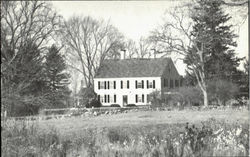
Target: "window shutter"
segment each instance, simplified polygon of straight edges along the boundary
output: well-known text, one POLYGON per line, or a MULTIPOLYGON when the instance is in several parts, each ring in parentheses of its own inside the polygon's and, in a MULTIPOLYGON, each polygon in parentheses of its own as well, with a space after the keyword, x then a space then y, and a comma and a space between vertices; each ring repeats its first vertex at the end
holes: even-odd
POLYGON ((104 81, 104 89, 106 89, 106 81, 104 81))
POLYGON ((135 87, 137 90, 137 80, 135 83, 135 87))
POLYGON ((144 94, 142 94, 142 101, 144 104, 144 94))
POLYGON ((98 89, 100 89, 100 81, 98 81, 98 89))
POLYGON ((149 88, 149 81, 147 79, 147 88, 149 88))
POLYGON ((129 80, 127 80, 127 89, 129 89, 129 80))
POLYGON ((109 85, 109 81, 107 82, 108 84, 108 90, 110 86, 109 85))
POLYGON ((135 95, 136 103, 138 103, 138 95, 137 94, 135 95))
POLYGON ((116 89, 116 81, 112 82, 114 83, 114 89, 116 89))
POLYGON ((123 89, 123 81, 121 81, 121 89, 123 89))
POLYGON ((150 98, 149 94, 147 94, 147 103, 149 103, 149 98, 150 98))
POLYGON ((153 80, 153 88, 155 88, 155 80, 153 80))
POLYGON ((144 81, 142 79, 142 88, 144 88, 144 81))
POLYGON ((116 103, 116 95, 114 95, 114 103, 116 103))

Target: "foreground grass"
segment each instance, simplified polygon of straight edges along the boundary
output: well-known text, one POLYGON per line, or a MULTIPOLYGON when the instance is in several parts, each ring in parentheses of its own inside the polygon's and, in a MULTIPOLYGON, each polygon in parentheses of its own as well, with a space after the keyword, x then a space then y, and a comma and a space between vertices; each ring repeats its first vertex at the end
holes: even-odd
POLYGON ((154 157, 163 156, 239 156, 247 156, 249 151, 248 111, 234 111, 229 110, 227 111, 172 111, 134 112, 108 116, 104 115, 96 117, 80 117, 64 119, 32 122, 24 121, 23 122, 9 121, 2 131, 2 145, 1 150, 2 156, 64 156, 105 156, 109 157, 132 156, 150 156, 154 157), (188 126, 186 122, 190 122, 188 126))

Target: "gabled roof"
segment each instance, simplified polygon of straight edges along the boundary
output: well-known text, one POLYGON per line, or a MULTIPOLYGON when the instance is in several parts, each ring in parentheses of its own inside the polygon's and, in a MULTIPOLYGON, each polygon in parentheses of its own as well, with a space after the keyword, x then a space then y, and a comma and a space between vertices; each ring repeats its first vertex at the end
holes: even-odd
POLYGON ((163 72, 167 65, 171 62, 171 58, 155 58, 153 59, 129 59, 117 60, 119 59, 113 60, 104 60, 103 64, 100 67, 97 73, 96 74, 95 78, 114 78, 133 77, 158 77, 162 76, 163 72))

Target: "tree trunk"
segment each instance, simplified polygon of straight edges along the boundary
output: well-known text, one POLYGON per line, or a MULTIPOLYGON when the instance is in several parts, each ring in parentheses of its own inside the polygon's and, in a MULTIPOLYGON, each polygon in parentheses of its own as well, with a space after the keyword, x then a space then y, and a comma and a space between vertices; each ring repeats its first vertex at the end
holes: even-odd
POLYGON ((208 95, 206 90, 202 90, 203 95, 204 97, 203 101, 204 103, 204 107, 208 107, 208 95))

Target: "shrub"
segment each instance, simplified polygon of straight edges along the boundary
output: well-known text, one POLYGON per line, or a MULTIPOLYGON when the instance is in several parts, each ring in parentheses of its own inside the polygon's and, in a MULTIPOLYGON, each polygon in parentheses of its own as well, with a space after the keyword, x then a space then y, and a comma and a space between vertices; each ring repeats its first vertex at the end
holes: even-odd
POLYGON ((214 101, 217 102, 218 105, 225 105, 226 101, 227 101, 235 97, 239 90, 239 87, 235 84, 229 81, 225 80, 210 80, 212 81, 208 82, 208 94, 210 101, 214 101))
POLYGON ((110 107, 122 107, 118 104, 111 104, 110 107))
POLYGON ((129 136, 125 133, 127 132, 122 131, 118 128, 110 128, 107 133, 107 136, 109 140, 109 142, 114 143, 118 143, 123 144, 125 141, 128 142, 130 141, 129 136))
POLYGON ((81 88, 78 94, 79 94, 81 99, 80 98, 79 107, 87 106, 85 107, 89 108, 93 106, 90 105, 91 100, 95 99, 97 95, 95 94, 97 93, 95 93, 93 88, 81 88))
POLYGON ((14 116, 12 117, 19 116, 28 116, 35 115, 39 113, 39 108, 41 107, 36 105, 25 103, 20 103, 16 104, 14 107, 13 105, 12 113, 11 111, 10 116, 14 116))
POLYGON ((134 104, 127 104, 127 107, 136 107, 136 105, 134 104))
POLYGON ((162 104, 161 96, 161 92, 157 90, 153 91, 153 92, 149 94, 149 100, 151 103, 152 105, 153 103, 152 107, 155 106, 161 106, 162 104))
POLYGON ((202 94, 200 88, 196 86, 186 86, 178 88, 170 91, 173 93, 177 93, 176 94, 172 94, 165 96, 166 99, 173 102, 182 102, 180 103, 186 106, 192 106, 192 105, 196 106, 200 104, 201 104, 202 100, 202 94))
POLYGON ((101 102, 95 99, 94 98, 91 102, 86 104, 86 108, 90 108, 94 107, 97 108, 102 106, 101 102))

